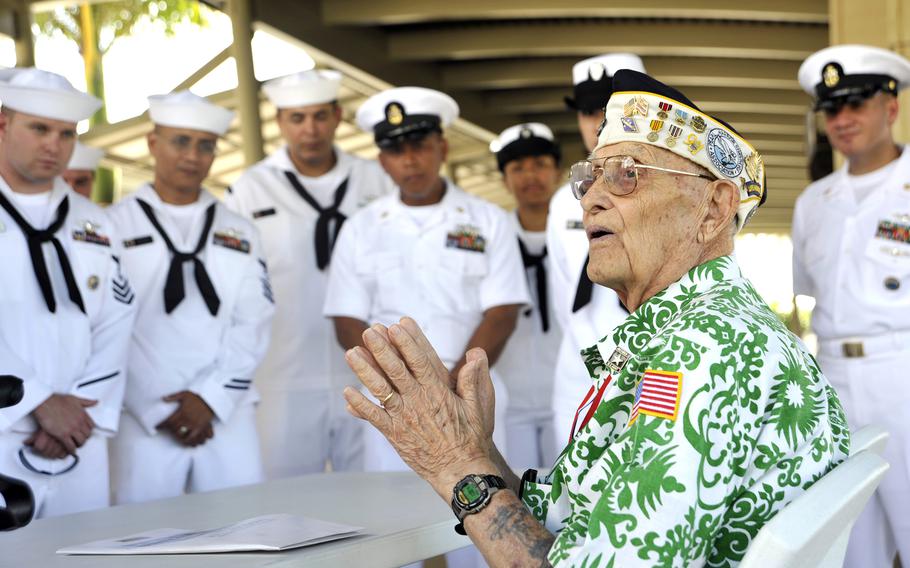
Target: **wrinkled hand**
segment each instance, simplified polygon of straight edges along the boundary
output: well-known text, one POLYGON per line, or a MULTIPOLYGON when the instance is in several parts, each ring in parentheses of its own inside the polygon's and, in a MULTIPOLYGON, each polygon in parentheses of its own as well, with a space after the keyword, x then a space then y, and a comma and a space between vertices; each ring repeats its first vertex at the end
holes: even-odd
POLYGON ((157 428, 170 432, 178 442, 188 447, 194 447, 202 444, 213 437, 212 421, 214 417, 214 413, 205 401, 198 395, 190 391, 182 391, 163 397, 164 402, 177 402, 179 406, 177 410, 166 419, 156 426, 157 428))
POLYGON ((69 455, 65 446, 59 441, 41 428, 24 441, 25 445, 31 447, 35 452, 44 457, 52 459, 63 459, 69 455))
POLYGON ((365 347, 356 347, 346 352, 346 360, 363 384, 383 405, 374 404, 356 389, 348 387, 344 393, 350 413, 371 423, 386 437, 405 462, 419 475, 428 481, 443 495, 450 495, 452 487, 460 478, 457 473, 472 463, 484 463, 484 469, 489 469, 494 421, 494 394, 486 356, 482 349, 470 350, 453 390, 450 386, 449 373, 414 320, 404 317, 400 323, 387 329, 378 324, 362 333, 365 347))
POLYGON ((68 454, 75 454, 76 449, 82 446, 91 434, 95 426, 94 422, 85 409, 96 405, 97 401, 64 394, 53 394, 33 410, 33 415, 41 429, 62 444, 68 454))

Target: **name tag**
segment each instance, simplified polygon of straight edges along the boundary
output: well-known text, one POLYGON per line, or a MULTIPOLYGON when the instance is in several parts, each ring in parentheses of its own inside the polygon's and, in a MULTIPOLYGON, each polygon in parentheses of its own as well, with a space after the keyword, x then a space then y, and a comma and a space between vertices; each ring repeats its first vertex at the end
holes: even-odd
POLYGON ((253 219, 257 219, 268 216, 275 215, 277 212, 275 208, 266 208, 268 209, 263 209, 252 212, 253 219))
POLYGON ((72 234, 72 238, 77 241, 85 242, 107 247, 110 247, 110 239, 106 236, 92 231, 78 230, 74 230, 72 234))
POLYGON ((448 233, 446 237, 446 247, 481 253, 485 252, 485 238, 480 233, 478 228, 470 225, 459 225, 455 230, 448 233))
POLYGON ((219 246, 220 246, 246 254, 250 253, 250 244, 248 240, 239 237, 233 234, 222 232, 215 232, 213 235, 213 244, 219 246))
POLYGON ((584 229, 583 221, 579 220, 566 220, 566 229, 573 230, 580 230, 584 229))
POLYGON ((878 225, 876 232, 876 237, 888 240, 904 243, 910 243, 910 223, 906 224, 888 220, 881 220, 878 225))
POLYGON ((124 240, 123 243, 124 248, 130 248, 143 245, 153 243, 153 238, 149 235, 141 236, 130 239, 124 240))

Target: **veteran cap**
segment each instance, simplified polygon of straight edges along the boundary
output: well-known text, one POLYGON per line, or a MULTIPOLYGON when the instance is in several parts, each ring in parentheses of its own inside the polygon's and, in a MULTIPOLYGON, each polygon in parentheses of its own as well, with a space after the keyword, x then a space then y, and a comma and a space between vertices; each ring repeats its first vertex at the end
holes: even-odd
POLYGON ((337 100, 342 78, 341 73, 333 70, 318 70, 312 69, 271 80, 264 83, 262 88, 269 100, 279 109, 329 103, 337 100))
POLYGON ((836 108, 837 102, 852 98, 859 100, 867 98, 880 91, 893 94, 910 85, 910 61, 894 52, 881 48, 863 45, 839 45, 822 49, 808 57, 801 65, 798 74, 799 83, 805 91, 816 98, 816 110, 824 110, 828 108, 836 108))
POLYGON ((588 113, 602 110, 613 89, 612 78, 619 69, 630 69, 645 72, 642 60, 639 56, 629 53, 611 53, 585 59, 573 65, 573 96, 564 98, 567 107, 574 110, 588 113))
POLYGON ((74 123, 88 118, 98 110, 103 104, 100 99, 78 90, 65 78, 58 74, 30 67, 9 69, 0 74, 0 103, 3 107, 16 111, 40 117, 74 123))
POLYGON ((560 146, 555 142, 553 134, 549 127, 541 123, 524 123, 509 127, 500 133, 498 137, 491 142, 490 147, 491 151, 495 153, 500 171, 504 171, 506 164, 513 160, 531 156, 552 155, 558 166, 561 156, 560 146))
POLYGON ((670 151, 707 169, 719 179, 728 179, 740 189, 740 202, 737 217, 739 231, 767 197, 764 165, 761 155, 728 124, 704 113, 682 93, 642 73, 631 70, 620 70, 613 76, 614 91, 607 104, 604 122, 599 133, 597 147, 628 141, 651 145, 670 151))
POLYGON ((234 116, 233 112, 212 103, 205 98, 184 90, 165 95, 157 95, 148 97, 150 118, 154 124, 168 127, 189 129, 212 133, 221 136, 226 133, 234 116))
POLYGON ((361 130, 373 132, 376 143, 381 148, 387 148, 396 144, 405 139, 419 139, 432 132, 439 132, 458 118, 459 108, 457 104, 450 96, 435 90, 418 87, 399 87, 377 93, 368 99, 356 112, 356 121, 361 130))
POLYGON ((97 167, 100 160, 104 155, 104 149, 89 146, 77 141, 74 148, 72 155, 66 169, 75 170, 89 170, 94 171, 97 167))

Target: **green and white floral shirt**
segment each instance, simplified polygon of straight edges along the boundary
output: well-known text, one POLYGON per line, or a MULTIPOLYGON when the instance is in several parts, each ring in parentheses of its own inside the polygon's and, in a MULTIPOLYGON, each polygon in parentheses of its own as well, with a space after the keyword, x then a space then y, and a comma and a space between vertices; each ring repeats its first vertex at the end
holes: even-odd
MULTIPOLYGON (((700 265, 639 307, 609 336, 581 353, 595 383, 591 395, 604 388, 588 422, 580 427, 546 479, 523 485, 523 500, 535 516, 558 536, 548 556, 552 565, 594 568, 625 568, 633 566, 737 566, 758 530, 789 502, 849 454, 849 433, 839 399, 804 346, 786 329, 744 277, 732 257, 721 257, 700 265)), ((587 412, 580 410, 579 423, 587 412)))

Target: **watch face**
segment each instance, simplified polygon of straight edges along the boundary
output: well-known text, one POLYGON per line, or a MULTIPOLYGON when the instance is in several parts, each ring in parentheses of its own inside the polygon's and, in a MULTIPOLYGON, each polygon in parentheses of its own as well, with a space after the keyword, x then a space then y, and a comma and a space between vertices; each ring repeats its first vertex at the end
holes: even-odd
POLYGON ((484 493, 474 479, 466 479, 461 482, 458 485, 455 492, 456 498, 461 505, 465 507, 469 507, 479 501, 484 497, 484 493))

